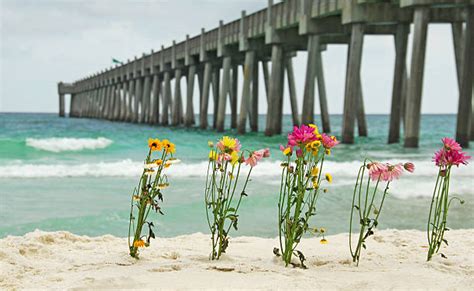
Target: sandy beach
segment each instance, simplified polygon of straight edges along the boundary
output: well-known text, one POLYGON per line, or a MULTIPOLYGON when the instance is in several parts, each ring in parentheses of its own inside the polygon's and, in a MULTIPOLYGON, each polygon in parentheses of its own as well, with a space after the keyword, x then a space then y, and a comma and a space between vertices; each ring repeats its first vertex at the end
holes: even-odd
POLYGON ((474 287, 474 229, 448 231, 447 236, 450 245, 442 250, 448 259, 436 257, 429 263, 425 262, 426 251, 425 232, 411 230, 379 230, 368 242, 368 250, 364 252, 359 268, 352 264, 347 245, 347 234, 328 236, 329 244, 321 245, 318 238, 304 239, 300 248, 306 255, 308 269, 286 268, 272 253, 273 246, 277 246, 277 239, 270 239, 254 237, 233 237, 227 253, 220 261, 208 261, 210 241, 207 235, 199 233, 171 238, 156 238, 150 247, 142 250, 140 261, 128 256, 126 239, 108 235, 97 237, 80 236, 65 232, 44 232, 38 230, 19 237, 9 236, 0 240, 0 289, 44 288, 163 288, 168 289, 203 288, 312 289, 448 289, 466 290, 474 287))

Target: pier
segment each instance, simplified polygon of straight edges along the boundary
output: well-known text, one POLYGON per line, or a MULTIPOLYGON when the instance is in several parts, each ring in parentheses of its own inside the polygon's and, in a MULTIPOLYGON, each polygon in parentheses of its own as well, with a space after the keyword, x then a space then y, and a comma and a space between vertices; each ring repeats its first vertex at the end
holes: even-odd
POLYGON ((230 126, 243 135, 247 130, 256 131, 262 130, 269 136, 282 133, 283 99, 289 97, 293 124, 313 123, 317 95, 321 114, 321 131, 330 132, 331 128, 325 85, 322 54, 332 44, 347 44, 348 57, 346 66, 342 134, 342 143, 353 143, 357 128, 358 136, 368 136, 368 131, 364 108, 364 100, 360 74, 364 39, 364 35, 392 35, 396 52, 389 126, 387 143, 399 143, 402 127, 404 127, 404 147, 419 147, 420 120, 425 56, 427 48, 427 32, 429 23, 446 23, 451 25, 455 56, 445 56, 455 58, 459 92, 454 91, 448 102, 458 101, 456 139, 465 148, 474 137, 473 99, 474 67, 474 0, 287 0, 276 3, 269 0, 267 8, 250 14, 242 11, 240 18, 228 23, 219 22, 217 27, 194 36, 187 35, 182 42, 173 41, 172 45, 148 52, 123 64, 108 68, 71 83, 58 83, 59 115, 65 117, 65 96, 70 95, 70 117, 106 119, 116 121, 154 124, 164 126, 198 126, 203 129, 212 128, 220 132, 225 130, 226 107, 230 108, 230 126), (298 104, 292 59, 298 51, 307 51, 307 63, 302 104, 298 104), (268 104, 265 125, 259 125, 258 114, 259 98, 264 98, 268 104), (213 123, 208 125, 209 99, 213 95, 213 123), (412 37, 411 63, 407 64, 407 46, 409 37, 412 37), (181 78, 186 80, 185 92, 181 92, 181 78), (193 98, 199 98, 199 109, 193 106, 193 98), (265 96, 259 96, 259 86, 264 86, 265 96), (242 88, 239 88, 238 76, 243 76, 242 88), (289 96, 284 96, 284 86, 288 86, 289 96), (259 85, 260 73, 264 82, 259 85), (197 85, 199 94, 193 94, 197 85), (172 79, 176 80, 172 89, 172 79))

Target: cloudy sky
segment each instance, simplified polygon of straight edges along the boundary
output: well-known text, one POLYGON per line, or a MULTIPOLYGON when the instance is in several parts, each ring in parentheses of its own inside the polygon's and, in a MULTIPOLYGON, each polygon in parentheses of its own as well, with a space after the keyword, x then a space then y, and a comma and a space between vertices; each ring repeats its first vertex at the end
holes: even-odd
MULTIPOLYGON (((220 19, 226 22, 239 18, 241 9, 250 13, 265 7, 267 0, 74 0, 0 0, 0 112, 58 112, 58 103, 56 82, 61 81, 70 82, 110 66, 112 58, 124 60, 158 48, 162 45, 169 46, 174 39, 181 42, 187 34, 194 35, 199 33, 202 26, 208 30, 214 28, 220 19)), ((429 25, 422 112, 427 113, 454 113, 457 109, 458 95, 450 25, 429 25)), ((389 113, 394 62, 394 47, 393 36, 365 36, 362 75, 366 113, 389 113)), ((347 48, 341 45, 331 45, 323 55, 329 109, 331 113, 341 113, 342 109, 347 48)), ((300 52, 294 61, 299 102, 300 106, 304 81, 306 53, 300 52)), ((260 98, 261 102, 260 111, 265 112, 264 98, 260 98)), ((285 112, 289 112, 289 102, 285 101, 285 112)))

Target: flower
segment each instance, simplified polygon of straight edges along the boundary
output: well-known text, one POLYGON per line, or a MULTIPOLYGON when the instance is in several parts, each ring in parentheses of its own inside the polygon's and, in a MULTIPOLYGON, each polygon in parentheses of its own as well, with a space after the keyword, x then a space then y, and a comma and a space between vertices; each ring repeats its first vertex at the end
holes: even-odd
POLYGON ((142 247, 144 247, 145 246, 145 242, 144 241, 140 239, 141 240, 138 240, 134 241, 133 246, 137 248, 142 247))
POLYGON ((167 162, 165 163, 170 164, 176 164, 181 162, 181 160, 174 158, 169 158, 167 162))
POLYGON ((300 148, 299 147, 296 151, 296 156, 299 158, 304 156, 303 150, 300 148))
POLYGON ((325 154, 328 155, 330 155, 331 154, 331 150, 328 148, 325 149, 325 154))
POLYGON ((441 139, 443 140, 442 141, 445 149, 449 151, 449 150, 460 151, 462 150, 462 148, 459 143, 458 143, 453 139, 446 137, 441 139))
POLYGON ((168 187, 169 185, 169 183, 160 183, 154 188, 161 190, 162 190, 168 187))
POLYGON ((239 163, 240 158, 238 153, 236 152, 238 151, 233 151, 230 155, 230 161, 232 165, 235 165, 238 161, 239 163))
POLYGON ((444 167, 451 166, 453 165, 458 166, 461 164, 467 165, 468 164, 467 160, 471 158, 471 157, 467 155, 463 152, 459 150, 446 150, 446 148, 443 148, 436 152, 435 153, 435 157, 434 155, 433 160, 437 166, 444 167))
POLYGON ((212 148, 214 147, 214 143, 212 141, 208 141, 208 145, 211 149, 212 148))
POLYGON ((325 228, 320 228, 319 230, 320 234, 321 232, 322 234, 326 232, 325 228))
POLYGON ((335 136, 329 136, 323 133, 322 135, 321 133, 321 140, 323 144, 323 145, 326 149, 330 149, 339 144, 339 142, 336 138, 335 136))
POLYGON ((320 144, 321 146, 321 142, 318 140, 316 140, 311 142, 306 145, 306 150, 309 151, 310 151, 317 154, 319 150, 320 144))
POLYGON ((157 164, 152 162, 153 163, 148 163, 144 165, 144 169, 150 170, 157 167, 158 166, 157 164))
POLYGON ((223 137, 217 144, 218 149, 222 151, 222 152, 229 153, 233 151, 240 151, 241 147, 241 145, 238 139, 236 138, 232 138, 228 136, 223 136, 223 137))
POLYGON ((209 155, 209 160, 214 161, 218 159, 218 155, 216 151, 214 150, 210 150, 209 155))
POLYGON ((293 132, 289 133, 288 136, 288 145, 291 146, 304 146, 308 143, 313 141, 316 140, 315 129, 309 126, 303 124, 299 127, 294 125, 293 132))
POLYGON ((282 145, 280 145, 280 149, 286 157, 287 156, 291 156, 292 152, 292 147, 285 147, 282 145))
POLYGON ((159 139, 155 139, 149 138, 148 143, 148 145, 151 151, 160 151, 162 147, 161 143, 159 139))
POLYGON ((324 238, 323 237, 320 241, 321 244, 327 244, 328 242, 329 241, 324 238))
POLYGON ((146 169, 144 174, 148 176, 149 176, 153 175, 154 171, 153 169, 146 169))
POLYGON ((269 149, 267 148, 259 150, 258 150, 251 153, 249 157, 245 160, 246 165, 250 165, 252 167, 256 166, 257 162, 261 160, 261 159, 265 157, 269 157, 269 149))
POLYGON ((375 181, 379 179, 383 173, 388 169, 385 168, 387 168, 386 164, 385 164, 378 162, 372 162, 366 165, 369 171, 369 175, 372 180, 375 181))
POLYGON ((332 175, 328 173, 326 173, 325 176, 326 180, 330 183, 332 183, 332 179, 333 181, 332 176, 332 175))
POLYGON ((415 169, 415 165, 414 164, 410 162, 405 162, 403 166, 405 170, 411 173, 413 173, 415 169))
POLYGON ((319 187, 318 182, 317 181, 313 181, 313 188, 316 189, 319 187))
POLYGON ((163 160, 161 159, 157 159, 153 161, 157 166, 159 166, 163 164, 163 160))
POLYGON ((314 124, 308 124, 308 126, 314 129, 314 133, 317 137, 319 135, 319 131, 317 126, 314 124))
POLYGON ((164 139, 162 142, 162 145, 167 154, 172 153, 170 154, 175 153, 176 149, 175 148, 175 144, 171 143, 168 139, 164 139))
POLYGON ((393 165, 387 164, 386 170, 383 172, 381 177, 383 181, 392 181, 395 179, 397 179, 402 175, 403 171, 403 165, 400 163, 393 165))
POLYGON ((319 174, 319 168, 316 166, 314 166, 311 170, 311 176, 315 177, 316 176, 319 174))

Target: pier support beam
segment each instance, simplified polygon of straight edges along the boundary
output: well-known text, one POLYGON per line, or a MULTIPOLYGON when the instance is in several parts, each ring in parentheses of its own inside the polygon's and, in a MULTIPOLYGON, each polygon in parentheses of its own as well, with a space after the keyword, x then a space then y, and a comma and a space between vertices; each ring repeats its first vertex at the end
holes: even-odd
POLYGON ((406 69, 406 60, 409 28, 409 24, 398 24, 395 36, 395 50, 396 54, 393 85, 392 90, 392 98, 389 131, 388 143, 398 143, 400 136, 400 129, 402 108, 403 80, 406 69))
MULTIPOLYGON (((127 81, 123 81, 122 86, 122 100, 121 104, 119 120, 122 121, 126 120, 127 106, 127 101, 128 87, 128 83, 127 81)), ((100 94, 99 95, 100 97, 100 94)))
POLYGON ((259 73, 258 62, 255 58, 252 74, 252 95, 250 109, 250 127, 252 132, 258 132, 259 102, 259 73))
POLYGON ((129 122, 133 120, 133 107, 134 103, 133 102, 133 98, 135 91, 135 81, 132 79, 130 79, 128 83, 128 100, 127 105, 126 120, 129 122))
POLYGON ((283 61, 283 47, 279 44, 273 44, 272 47, 272 58, 271 56, 272 65, 269 88, 268 108, 267 115, 267 122, 266 126, 265 135, 270 136, 274 134, 280 134, 282 129, 282 121, 283 89, 283 75, 284 70, 283 61))
POLYGON ((230 96, 231 118, 231 127, 232 129, 237 128, 237 112, 238 90, 238 73, 239 65, 237 64, 233 64, 232 69, 232 76, 230 86, 230 96))
POLYGON ((212 69, 212 65, 210 62, 206 62, 205 65, 204 70, 203 85, 201 101, 200 116, 200 128, 205 130, 208 126, 208 112, 209 96, 211 80, 212 69))
POLYGON ((238 133, 243 135, 246 131, 247 116, 249 111, 251 92, 251 84, 253 77, 255 58, 255 51, 247 51, 245 55, 244 71, 243 78, 242 96, 240 110, 238 128, 238 133))
POLYGON ((469 147, 469 139, 472 108, 472 93, 474 69, 474 7, 467 7, 466 26, 464 36, 464 42, 462 46, 462 65, 461 72, 462 76, 460 84, 461 84, 460 94, 458 106, 456 133, 456 139, 462 147, 469 147))
POLYGON ((148 115, 150 108, 151 88, 151 77, 149 74, 144 77, 144 86, 141 105, 140 119, 139 122, 142 123, 148 123, 149 121, 149 115, 148 115))
POLYGON ((214 103, 213 114, 213 128, 216 129, 217 125, 217 119, 219 103, 220 82, 220 68, 221 67, 217 66, 213 68, 212 75, 212 79, 213 99, 214 103))
POLYGON ((161 82, 158 76, 157 74, 153 75, 152 87, 151 98, 151 104, 149 113, 150 117, 150 122, 151 124, 155 124, 159 123, 159 111, 160 107, 159 104, 160 100, 159 99, 161 88, 161 82))
POLYGON ((363 94, 362 83, 359 77, 359 87, 358 85, 359 91, 357 105, 357 124, 359 136, 363 136, 364 137, 368 136, 367 123, 365 113, 364 101, 363 94))
POLYGON ((300 124, 299 117, 297 101, 297 97, 295 81, 293 66, 292 57, 286 57, 285 62, 286 71, 287 75, 287 79, 289 88, 290 102, 292 114, 292 119, 293 125, 298 125, 300 124))
MULTIPOLYGON (((323 67, 322 53, 319 47, 316 52, 316 57, 315 55, 316 60, 315 65, 316 63, 315 71, 318 84, 318 95, 319 99, 321 116, 322 126, 322 131, 326 133, 331 132, 330 125, 329 111, 328 108, 326 90, 324 74, 323 67)), ((313 110, 313 117, 314 115, 314 108, 313 110)), ((314 100, 313 103, 314 105, 314 100)))
POLYGON ((230 92, 230 83, 231 57, 226 55, 223 60, 223 72, 220 91, 218 107, 217 119, 216 128, 218 132, 223 132, 224 130, 225 117, 226 107, 226 102, 227 96, 230 92))
POLYGON ((165 126, 169 124, 169 110, 171 98, 171 80, 170 73, 171 72, 167 71, 164 74, 163 95, 163 102, 162 111, 161 118, 162 116, 161 124, 165 126))
POLYGON ((59 115, 60 117, 64 117, 65 115, 65 98, 64 94, 59 94, 59 115))
POLYGON ((302 115, 302 123, 307 124, 314 123, 314 97, 315 85, 316 65, 317 67, 316 55, 319 50, 320 42, 320 37, 317 35, 308 35, 307 57, 306 76, 304 88, 302 115))
POLYGON ((411 65, 406 104, 406 121, 404 147, 418 147, 420 126, 423 79, 426 48, 427 31, 428 27, 429 9, 425 7, 416 7, 414 13, 414 32, 411 65))
POLYGON ((349 49, 349 54, 346 78, 346 82, 344 104, 343 126, 342 131, 342 142, 345 143, 350 144, 354 143, 354 130, 355 114, 358 107, 358 98, 360 101, 360 72, 362 55, 364 32, 364 24, 360 23, 352 24, 351 33, 351 39, 349 49))
POLYGON ((194 89, 194 84, 196 72, 196 67, 195 65, 191 65, 188 70, 187 87, 187 98, 186 107, 185 126, 190 128, 193 124, 194 116, 193 97, 194 89))
POLYGON ((137 123, 138 121, 139 123, 140 106, 142 95, 142 81, 140 77, 137 77, 135 81, 135 91, 134 110, 134 115, 133 122, 137 123))
POLYGON ((172 104, 172 125, 175 126, 179 125, 181 122, 181 114, 180 116, 181 109, 180 111, 181 103, 181 83, 180 85, 182 70, 179 68, 175 70, 175 85, 174 96, 172 104))

